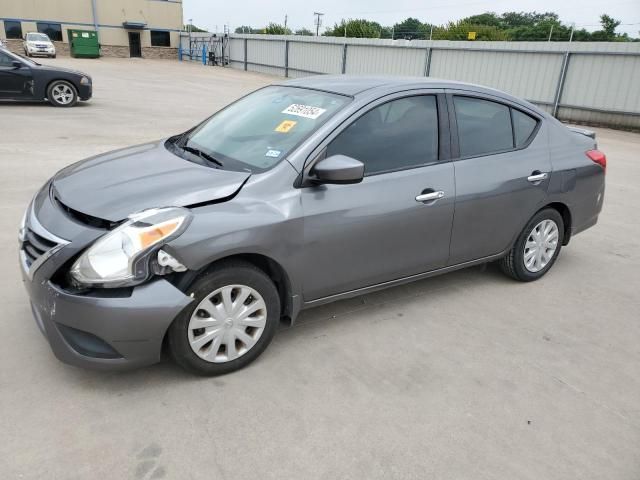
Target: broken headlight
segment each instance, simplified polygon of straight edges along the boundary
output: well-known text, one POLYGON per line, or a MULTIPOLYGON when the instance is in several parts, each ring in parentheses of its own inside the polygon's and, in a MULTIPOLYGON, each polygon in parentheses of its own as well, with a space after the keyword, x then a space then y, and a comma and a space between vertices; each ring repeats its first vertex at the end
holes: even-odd
POLYGON ((157 251, 159 247, 182 234, 191 220, 192 216, 188 209, 177 207, 146 210, 132 215, 125 223, 101 237, 81 255, 71 268, 70 274, 75 284, 85 287, 93 287, 114 288, 139 284, 149 278, 149 256, 157 251))

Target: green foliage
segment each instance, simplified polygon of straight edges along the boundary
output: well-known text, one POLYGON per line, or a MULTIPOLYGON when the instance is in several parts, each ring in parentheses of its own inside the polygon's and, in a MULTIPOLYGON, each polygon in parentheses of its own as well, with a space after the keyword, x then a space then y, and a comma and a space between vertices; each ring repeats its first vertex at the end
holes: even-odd
MULTIPOLYGON (((471 16, 442 26, 433 26, 433 40, 454 40, 467 41, 469 32, 476 32, 476 41, 547 41, 568 41, 571 36, 571 27, 561 23, 558 14, 551 12, 535 12, 507 12, 500 14, 489 12, 471 16)), ((376 22, 363 19, 344 19, 326 31, 323 35, 340 37, 398 39, 428 39, 432 25, 416 18, 410 17, 392 26, 383 26, 376 22)), ((621 22, 604 13, 600 18, 602 28, 594 33, 583 29, 573 29, 573 41, 640 41, 627 35, 614 32, 621 22)), ((236 33, 264 33, 278 35, 292 34, 291 30, 279 24, 271 23, 264 29, 253 29, 247 26, 235 28, 236 33)), ((306 28, 296 30, 296 35, 313 35, 312 31, 306 28)), ((193 31, 203 31, 194 27, 193 31)))
POLYGON ((263 33, 271 35, 288 35, 292 34, 291 30, 288 28, 286 28, 282 25, 275 23, 269 23, 269 25, 265 28, 263 33))
POLYGON ((313 36, 314 35, 312 31, 306 28, 302 28, 295 31, 295 35, 309 36, 313 36))
POLYGON ((333 28, 326 31, 324 35, 328 36, 362 38, 380 38, 383 28, 379 23, 362 19, 353 19, 345 20, 343 19, 339 24, 335 24, 333 28))
POLYGON ((421 22, 419 19, 410 17, 401 22, 394 25, 393 28, 393 37, 396 39, 423 39, 427 38, 430 30, 430 25, 421 22))
POLYGON ((450 22, 446 26, 434 27, 432 40, 467 40, 469 32, 475 32, 476 36, 475 40, 482 41, 502 41, 510 39, 507 32, 495 26, 473 24, 463 20, 456 22, 450 22))
POLYGON ((245 25, 238 27, 235 29, 235 33, 240 34, 253 34, 262 33, 262 29, 255 29, 249 26, 243 26, 245 25))

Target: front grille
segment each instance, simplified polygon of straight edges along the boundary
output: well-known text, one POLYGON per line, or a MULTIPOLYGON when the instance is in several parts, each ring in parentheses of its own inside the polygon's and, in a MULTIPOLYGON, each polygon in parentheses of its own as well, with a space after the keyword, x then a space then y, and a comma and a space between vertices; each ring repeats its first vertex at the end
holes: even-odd
POLYGON ((24 233, 24 239, 22 243, 22 249, 25 254, 25 259, 26 263, 29 268, 40 258, 51 250, 57 247, 59 244, 43 237, 39 235, 29 228, 27 227, 24 233))

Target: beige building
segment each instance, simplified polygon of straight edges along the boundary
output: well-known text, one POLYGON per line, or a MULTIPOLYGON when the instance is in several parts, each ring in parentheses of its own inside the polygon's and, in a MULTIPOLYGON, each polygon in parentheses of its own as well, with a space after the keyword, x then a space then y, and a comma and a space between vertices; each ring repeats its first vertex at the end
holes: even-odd
POLYGON ((0 0, 0 38, 5 39, 10 48, 19 52, 22 48, 21 40, 26 33, 39 31, 47 34, 56 44, 59 54, 68 54, 68 29, 92 30, 98 31, 102 55, 126 57, 132 56, 177 58, 177 50, 179 43, 179 33, 183 24, 182 0, 0 0))

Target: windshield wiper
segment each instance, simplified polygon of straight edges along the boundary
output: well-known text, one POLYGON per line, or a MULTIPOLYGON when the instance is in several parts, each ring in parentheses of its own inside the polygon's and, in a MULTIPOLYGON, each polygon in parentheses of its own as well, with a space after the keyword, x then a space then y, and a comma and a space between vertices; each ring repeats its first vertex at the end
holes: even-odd
POLYGON ((180 146, 180 148, 199 157, 217 165, 220 167, 224 166, 222 162, 218 160, 209 154, 197 148, 186 145, 180 146))

